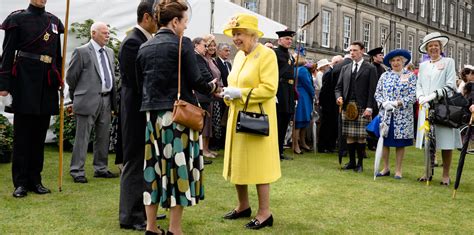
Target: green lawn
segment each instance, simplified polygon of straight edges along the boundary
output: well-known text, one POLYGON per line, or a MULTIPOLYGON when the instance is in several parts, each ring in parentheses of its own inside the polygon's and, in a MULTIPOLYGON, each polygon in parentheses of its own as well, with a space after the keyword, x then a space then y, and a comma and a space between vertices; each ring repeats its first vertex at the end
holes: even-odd
MULTIPOLYGON (((455 201, 451 198, 453 186, 445 187, 439 185, 441 168, 436 168, 433 184, 428 186, 415 180, 423 173, 423 159, 422 151, 409 148, 404 163, 403 180, 396 180, 391 177, 386 177, 373 180, 373 152, 369 152, 369 158, 365 162, 365 170, 363 174, 339 171, 336 154, 307 154, 295 156, 295 160, 282 162, 282 178, 271 186, 271 206, 275 221, 273 228, 266 228, 257 232, 243 229, 246 219, 231 221, 222 220, 221 216, 236 205, 236 196, 234 186, 222 179, 222 157, 216 159, 212 165, 206 165, 205 172, 206 199, 196 206, 185 210, 183 226, 187 234, 313 234, 317 233, 334 234, 346 233, 365 234, 377 234, 438 233, 472 234, 474 230, 474 162, 472 155, 468 155, 462 182, 455 201)), ((47 195, 37 195, 31 192, 26 198, 18 199, 12 197, 11 164, 0 164, 0 234, 116 234, 121 233, 140 234, 142 233, 118 229, 119 179, 99 179, 93 178, 92 158, 90 154, 86 166, 89 184, 74 184, 68 172, 71 153, 65 153, 63 192, 57 192, 57 148, 49 145, 46 152, 43 176, 44 185, 52 189, 54 193, 47 195)), ((258 205, 255 187, 251 186, 250 191, 251 203, 255 213, 258 205)), ((451 175, 454 181, 459 152, 455 151, 451 175)), ((115 156, 111 155, 109 161, 112 171, 118 171, 113 162, 115 156)), ((161 227, 167 228, 168 220, 158 221, 161 227)), ((394 162, 392 158, 392 171, 394 162)))

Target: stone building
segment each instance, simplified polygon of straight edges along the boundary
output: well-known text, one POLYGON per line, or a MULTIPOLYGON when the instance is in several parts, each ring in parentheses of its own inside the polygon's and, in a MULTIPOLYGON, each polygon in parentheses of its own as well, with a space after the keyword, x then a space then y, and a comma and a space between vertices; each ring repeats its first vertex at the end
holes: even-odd
POLYGON ((321 13, 315 22, 302 32, 299 38, 310 53, 309 57, 315 60, 332 57, 337 54, 344 54, 343 50, 354 40, 360 40, 364 42, 368 50, 383 45, 387 51, 396 48, 405 48, 412 52, 412 61, 416 66, 422 55, 417 49, 424 36, 432 31, 438 31, 444 35, 449 36, 450 40, 445 50, 446 55, 455 59, 457 69, 466 64, 472 64, 474 51, 473 0, 324 0, 230 0, 233 2, 260 14, 286 25, 291 29, 295 29, 318 12, 321 13))

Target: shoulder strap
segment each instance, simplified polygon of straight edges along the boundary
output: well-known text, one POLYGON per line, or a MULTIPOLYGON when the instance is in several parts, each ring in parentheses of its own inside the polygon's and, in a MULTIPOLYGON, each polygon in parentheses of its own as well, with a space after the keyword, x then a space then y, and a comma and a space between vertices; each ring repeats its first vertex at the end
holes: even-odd
POLYGON ((182 36, 180 36, 179 39, 178 56, 178 89, 177 98, 179 101, 181 94, 181 59, 182 41, 182 36))

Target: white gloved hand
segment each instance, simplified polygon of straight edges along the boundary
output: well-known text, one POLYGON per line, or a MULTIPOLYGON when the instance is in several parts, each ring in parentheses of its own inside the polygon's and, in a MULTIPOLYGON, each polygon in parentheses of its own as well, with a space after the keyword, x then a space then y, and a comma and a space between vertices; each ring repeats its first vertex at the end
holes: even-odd
POLYGON ((436 92, 435 94, 434 92, 426 96, 421 96, 419 99, 419 104, 422 105, 431 101, 435 99, 436 97, 436 92))
POLYGON ((395 108, 392 103, 391 101, 386 101, 382 103, 382 107, 387 111, 390 111, 394 109, 395 108))
POLYGON ((394 109, 398 108, 398 101, 390 101, 391 105, 395 108, 394 109))
POLYGON ((239 88, 231 87, 225 87, 224 86, 223 91, 220 95, 224 97, 224 99, 228 100, 232 100, 237 98, 241 98, 242 97, 241 90, 239 88))
POLYGON ((421 105, 426 109, 429 109, 430 107, 429 103, 425 103, 421 105))

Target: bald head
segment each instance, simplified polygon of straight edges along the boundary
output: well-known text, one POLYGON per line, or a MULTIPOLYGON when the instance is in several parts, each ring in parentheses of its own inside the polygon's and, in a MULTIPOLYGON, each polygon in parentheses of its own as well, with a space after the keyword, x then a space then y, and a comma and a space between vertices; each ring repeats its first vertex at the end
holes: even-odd
POLYGON ((331 64, 334 65, 335 65, 343 60, 343 57, 341 55, 337 55, 333 57, 332 56, 331 64))
POLYGON ((100 22, 97 22, 93 23, 90 29, 91 34, 91 38, 98 44, 102 47, 106 45, 108 42, 110 34, 109 29, 109 28, 106 23, 100 22))

